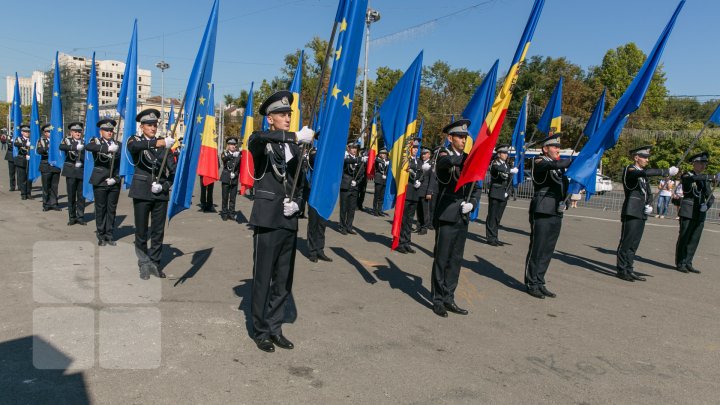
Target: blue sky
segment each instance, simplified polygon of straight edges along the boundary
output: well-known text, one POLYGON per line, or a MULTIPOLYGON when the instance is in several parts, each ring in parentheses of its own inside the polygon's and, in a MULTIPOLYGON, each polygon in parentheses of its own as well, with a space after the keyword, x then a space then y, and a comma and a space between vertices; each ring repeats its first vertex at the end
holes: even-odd
MULTIPOLYGON (((96 50, 98 59, 125 60, 134 17, 138 19, 140 67, 153 70, 153 94, 160 94, 160 72, 153 66, 162 58, 172 65, 165 75, 165 96, 181 97, 212 5, 212 0, 179 1, 161 0, 146 1, 126 0, 122 2, 101 0, 55 1, 35 0, 29 10, 28 3, 12 0, 3 5, 4 18, 0 33, 0 98, 5 98, 5 75, 29 76, 34 69, 46 70, 52 64, 55 50, 89 57, 96 50)), ((371 0, 369 5, 382 13, 382 19, 373 25, 370 61, 371 71, 382 65, 405 70, 422 48, 425 52, 425 64, 444 59, 453 66, 487 71, 498 57, 502 73, 506 71, 532 5, 531 0, 371 0), (474 5, 479 5, 448 17, 443 17, 474 5)), ((221 0, 214 78, 218 94, 237 94, 251 84, 280 74, 284 55, 302 47, 313 35, 329 38, 337 0, 269 0, 257 1, 221 0)), ((530 49, 529 55, 565 56, 571 61, 585 67, 599 64, 608 49, 634 40, 647 54, 652 47, 679 0, 547 0, 530 49)), ((720 0, 688 0, 679 18, 662 59, 667 76, 667 85, 672 95, 719 95, 720 87, 717 72, 720 56, 712 45, 717 37, 717 18, 720 14, 720 0)))

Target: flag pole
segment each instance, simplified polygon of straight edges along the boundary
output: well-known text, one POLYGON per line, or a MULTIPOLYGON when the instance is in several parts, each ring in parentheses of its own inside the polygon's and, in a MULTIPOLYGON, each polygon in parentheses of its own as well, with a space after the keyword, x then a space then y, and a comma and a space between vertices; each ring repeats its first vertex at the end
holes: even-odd
MULTIPOLYGON (((174 138, 180 119, 179 119, 183 111, 185 103, 187 93, 185 93, 182 100, 178 114, 178 118, 175 122, 172 129, 170 136, 172 138, 174 138)), ((161 173, 164 171, 166 164, 169 151, 172 145, 165 145, 165 151, 161 165, 156 178, 152 181, 157 181, 161 173)))
MULTIPOLYGON (((122 115, 120 115, 118 120, 118 124, 117 125, 118 131, 113 134, 113 138, 112 138, 114 142, 117 142, 117 138, 119 137, 119 129, 121 125, 122 121, 122 115)), ((110 172, 110 177, 113 177, 113 173, 115 160, 116 160, 114 155, 111 161, 110 168, 109 174, 110 172)), ((120 146, 122 145, 119 145, 119 150, 123 149, 120 146)), ((86 118, 87 120, 87 115, 86 118)))
POLYGON ((689 153, 702 135, 704 131, 708 126, 711 120, 707 120, 704 125, 697 135, 694 138, 688 147, 684 152, 678 161, 675 167, 679 167, 683 162, 689 153))

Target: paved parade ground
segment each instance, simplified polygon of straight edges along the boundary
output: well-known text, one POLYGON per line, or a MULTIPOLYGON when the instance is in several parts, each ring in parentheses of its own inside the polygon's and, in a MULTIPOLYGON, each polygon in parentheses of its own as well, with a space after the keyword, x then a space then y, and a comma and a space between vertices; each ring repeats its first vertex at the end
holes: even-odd
MULTIPOLYGON (((418 253, 402 255, 390 251, 390 220, 359 212, 356 216, 357 235, 342 236, 329 225, 326 251, 335 261, 312 263, 304 256, 306 220, 301 220, 293 290, 295 308, 282 332, 295 343, 295 350, 259 351, 247 332, 252 271, 252 233, 246 224, 253 201, 239 197, 240 222, 222 222, 217 214, 200 213, 195 207, 178 215, 166 229, 164 257, 168 279, 140 281, 132 247, 133 233, 132 202, 123 191, 118 211, 117 247, 95 245, 94 224, 67 226, 67 212, 41 212, 39 181, 33 193, 36 200, 21 201, 18 192, 7 192, 7 164, 0 167, 0 244, 2 251, 0 294, 0 403, 328 403, 653 403, 717 403, 720 390, 720 225, 707 223, 694 264, 703 274, 685 274, 674 271, 673 258, 678 226, 675 220, 650 218, 640 248, 635 270, 649 281, 629 283, 615 278, 615 250, 620 232, 619 214, 592 209, 569 210, 546 280, 557 298, 538 300, 524 293, 523 276, 528 237, 527 201, 509 201, 500 235, 504 247, 484 245, 484 223, 471 223, 456 302, 471 313, 441 318, 432 313, 429 294, 434 232, 412 238, 418 253)), ((215 186, 215 203, 220 204, 220 184, 215 186)), ((93 207, 88 206, 85 219, 92 219, 93 207)), ((66 205, 63 177, 60 190, 66 205)), ((486 214, 483 195, 481 218, 486 214)))

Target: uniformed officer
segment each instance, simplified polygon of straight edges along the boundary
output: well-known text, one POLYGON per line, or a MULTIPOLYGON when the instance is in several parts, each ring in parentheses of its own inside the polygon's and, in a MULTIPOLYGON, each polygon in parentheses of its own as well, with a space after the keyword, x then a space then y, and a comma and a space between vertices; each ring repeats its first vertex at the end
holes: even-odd
POLYGON ((93 185, 96 231, 99 246, 109 245, 114 246, 116 245, 113 235, 117 207, 120 191, 120 184, 119 169, 121 156, 118 143, 113 138, 116 122, 111 119, 102 119, 96 123, 100 131, 100 138, 93 138, 86 147, 86 151, 93 153, 94 167, 88 182, 93 185))
POLYGON ((14 145, 12 141, 12 135, 8 135, 8 147, 6 151, 4 159, 8 162, 9 186, 9 191, 15 191, 17 183, 16 180, 17 177, 15 165, 15 160, 13 154, 14 145))
POLYGON ((221 154, 222 168, 222 172, 220 178, 222 186, 222 202, 221 217, 224 222, 230 218, 235 219, 235 209, 236 197, 238 193, 238 188, 240 161, 240 153, 237 149, 238 141, 234 136, 227 139, 227 143, 226 150, 221 154))
MULTIPOLYGON (((325 243, 325 233, 327 221, 323 217, 319 215, 314 207, 310 206, 308 213, 307 239, 309 252, 308 257, 310 261, 315 262, 319 260, 331 262, 334 260, 327 256, 324 251, 325 243)), ((311 189, 313 177, 315 173, 313 169, 317 150, 313 147, 309 152, 307 160, 308 180, 306 183, 311 189)))
POLYGON ((43 206, 43 211, 53 210, 58 211, 62 210, 58 206, 58 188, 60 176, 60 169, 50 164, 48 160, 49 155, 51 124, 46 124, 41 127, 41 137, 37 143, 37 151, 41 159, 39 169, 41 174, 43 206))
POLYGON ((28 179, 29 162, 31 146, 30 137, 30 127, 27 125, 21 125, 20 128, 21 132, 21 136, 15 139, 14 144, 18 151, 17 155, 14 159, 14 165, 16 169, 17 177, 17 186, 21 193, 21 199, 24 200, 31 198, 31 183, 28 179))
POLYGON ((713 188, 710 183, 714 176, 706 173, 709 157, 708 152, 701 152, 690 157, 689 160, 694 168, 681 176, 683 195, 679 210, 680 224, 679 234, 676 246, 675 262, 677 270, 684 273, 701 273, 698 269, 694 268, 692 262, 699 243, 708 209, 714 204, 713 188))
POLYGON ((172 137, 156 137, 160 112, 155 109, 146 109, 137 114, 136 120, 140 125, 141 133, 127 139, 127 151, 131 155, 135 170, 128 196, 133 199, 135 231, 135 250, 138 260, 140 279, 148 280, 150 274, 160 278, 166 277, 161 268, 162 247, 168 200, 175 172, 175 163, 171 156, 167 156, 165 167, 161 167, 165 155, 174 142, 172 137), (148 249, 148 232, 151 246, 148 249))
POLYGON ((432 169, 431 152, 428 148, 422 148, 420 161, 422 170, 421 186, 418 190, 418 195, 419 201, 417 207, 418 235, 422 235, 427 234, 428 229, 432 228, 431 221, 431 211, 430 209, 433 191, 432 189, 435 175, 432 169))
POLYGON ((410 149, 410 153, 408 159, 409 178, 405 194, 405 204, 403 214, 401 229, 398 246, 395 251, 403 254, 410 253, 416 253, 415 249, 410 246, 413 221, 416 212, 420 194, 419 190, 422 186, 423 169, 417 154, 419 143, 414 142, 410 149))
POLYGON ((278 91, 263 102, 259 109, 260 114, 267 117, 269 131, 252 132, 248 142, 248 148, 253 157, 255 169, 255 196, 249 224, 254 227, 254 256, 252 299, 252 318, 254 339, 259 350, 273 353, 275 345, 288 350, 295 346, 281 333, 286 303, 291 293, 296 249, 299 206, 295 198, 292 202, 289 197, 292 192, 293 175, 301 161, 301 151, 297 143, 311 144, 314 132, 305 126, 299 132, 289 132, 293 94, 288 91, 278 91))
POLYGON ((344 235, 349 234, 357 234, 353 229, 354 216, 357 206, 358 185, 360 177, 364 176, 363 164, 363 159, 367 160, 367 157, 362 157, 358 156, 358 146, 356 142, 347 143, 347 149, 345 153, 344 163, 340 191, 340 205, 339 222, 340 233, 344 235))
POLYGON ((67 127, 70 131, 70 137, 65 138, 61 143, 59 148, 66 153, 65 160, 62 171, 62 175, 66 177, 66 183, 68 199, 69 226, 76 224, 85 225, 84 216, 85 200, 82 192, 84 152, 83 135, 84 124, 80 122, 71 122, 67 127))
POLYGON ((510 144, 498 144, 495 149, 496 156, 490 164, 490 177, 488 211, 486 219, 486 240, 489 245, 498 247, 501 243, 498 238, 498 228, 507 204, 508 194, 512 177, 519 170, 514 167, 509 167, 507 161, 510 144))
POLYGON ((652 213, 653 195, 647 177, 656 176, 674 176, 679 172, 675 166, 668 169, 645 169, 648 164, 652 146, 646 145, 629 151, 634 163, 624 168, 622 176, 625 197, 621 213, 621 219, 622 225, 621 236, 617 251, 617 277, 627 281, 645 281, 646 279, 636 274, 633 267, 635 255, 641 240, 648 215, 652 213))
POLYGON ((387 158, 387 151, 384 147, 379 150, 378 155, 375 160, 374 172, 374 180, 373 214, 376 216, 382 216, 386 215, 382 210, 383 205, 389 161, 387 158))
POLYGON ((555 133, 541 141, 542 149, 542 154, 532 161, 531 175, 534 187, 534 191, 529 210, 529 219, 531 228, 530 243, 526 259, 525 270, 525 283, 528 294, 537 298, 553 297, 557 296, 545 287, 545 276, 557 242, 561 229, 563 214, 566 209, 565 201, 567 196, 568 179, 565 175, 565 169, 571 164, 572 159, 560 159, 560 141, 561 133, 555 133))
POLYGON ((435 242, 433 254, 431 289, 433 304, 433 312, 442 317, 448 317, 448 311, 458 314, 465 315, 469 312, 457 306, 454 294, 458 283, 460 271, 469 224, 469 215, 479 198, 480 190, 467 183, 456 192, 456 185, 466 159, 468 155, 464 151, 470 120, 462 119, 448 125, 442 130, 450 143, 449 153, 438 157, 436 164, 436 172, 439 188, 433 222, 435 229, 435 242))
POLYGON ((359 170, 360 172, 357 181, 357 186, 358 190, 357 197, 356 209, 363 213, 365 210, 364 205, 364 201, 367 188, 367 184, 368 180, 365 174, 367 165, 368 157, 368 153, 367 149, 360 150, 358 155, 361 157, 361 162, 359 170))
POLYGON ((217 212, 214 205, 213 198, 214 186, 214 182, 209 183, 208 185, 204 185, 204 176, 198 176, 201 190, 200 197, 200 211, 208 213, 212 213, 217 212))

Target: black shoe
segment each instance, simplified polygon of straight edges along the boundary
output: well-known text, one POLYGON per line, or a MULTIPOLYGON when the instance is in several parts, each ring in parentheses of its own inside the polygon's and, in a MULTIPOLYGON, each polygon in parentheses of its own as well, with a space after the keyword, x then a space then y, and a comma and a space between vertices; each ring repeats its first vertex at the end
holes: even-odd
POLYGON ((222 221, 226 221, 228 220, 228 216, 224 214, 222 215, 221 216, 222 221))
POLYGON ((348 232, 346 233, 353 235, 357 234, 357 232, 352 229, 350 229, 346 231, 348 232))
POLYGON ((79 219, 75 221, 77 224, 81 225, 86 226, 86 222, 82 219, 79 219))
POLYGON ((116 241, 115 241, 111 239, 106 239, 106 244, 111 246, 115 246, 117 245, 116 241))
POLYGON ((43 207, 43 212, 46 212, 50 210, 51 209, 47 207, 43 207))
POLYGON ((538 289, 540 288, 534 288, 528 287, 527 289, 527 293, 532 296, 536 298, 543 299, 545 298, 545 295, 538 289))
POLYGON ((275 351, 275 347, 270 339, 265 338, 263 339, 256 339, 255 342, 258 348, 263 351, 271 353, 275 351))
POLYGON ((542 294, 547 297, 551 298, 555 298, 556 296, 556 294, 550 291, 544 286, 540 286, 539 289, 542 294))
POLYGON ((626 281, 632 282, 636 281, 627 273, 623 272, 618 272, 616 275, 616 277, 626 281))
POLYGON ((139 268, 140 278, 143 280, 148 280, 150 277, 150 268, 148 264, 141 264, 139 268))
POLYGON ((423 228, 418 231, 418 235, 424 235, 428 233, 426 228, 423 228))
POLYGON ((438 305, 434 305, 433 308, 433 312, 437 315, 441 317, 447 318, 448 317, 448 313, 444 306, 438 305))
POLYGON ((294 348, 294 347, 293 343, 286 338, 281 334, 279 335, 271 335, 270 340, 276 345, 281 348, 290 350, 294 348))
POLYGON ((76 220, 72 219, 68 221, 67 225, 70 226, 74 225, 76 222, 76 220))
POLYGON ((451 312, 462 315, 467 315, 468 311, 457 306, 456 303, 454 303, 446 304, 448 303, 444 304, 445 309, 451 312))
POLYGON ((308 257, 308 258, 311 262, 316 263, 318 262, 318 257, 312 256, 308 257))
POLYGON ((14 188, 10 188, 9 191, 12 192, 16 191, 16 189, 14 188))
POLYGON ((21 200, 27 200, 28 199, 27 196, 21 196, 21 200))
POLYGON ((408 252, 404 246, 401 246, 397 248, 396 247, 395 251, 402 254, 407 254, 408 252))
POLYGON ((642 281, 646 281, 646 278, 640 276, 634 273, 630 273, 629 275, 633 280, 642 281))
POLYGON ((492 241, 488 241, 487 244, 494 247, 500 246, 499 242, 494 240, 492 241))
POLYGON ((347 231, 345 229, 341 229, 340 228, 339 233, 343 235, 347 235, 347 231))
POLYGON ((150 262, 149 267, 149 272, 154 276, 160 278, 166 278, 166 276, 163 271, 159 269, 159 267, 155 264, 150 262))
POLYGON ((56 211, 61 211, 63 210, 59 207, 55 206, 53 207, 52 207, 49 209, 56 211))
POLYGON ((408 253, 414 254, 416 253, 416 249, 415 251, 411 246, 406 246, 405 249, 408 253))
POLYGON ((98 246, 105 246, 106 244, 105 240, 98 240, 98 246))
POLYGON ((697 274, 700 274, 701 272, 702 271, 698 270, 691 265, 686 265, 686 268, 689 272, 697 274))
POLYGON ((334 259, 330 258, 327 256, 322 252, 318 254, 317 258, 320 260, 328 262, 332 262, 333 260, 334 259))
POLYGON ((685 265, 681 265, 677 267, 677 269, 678 271, 684 273, 689 273, 689 271, 685 265))

